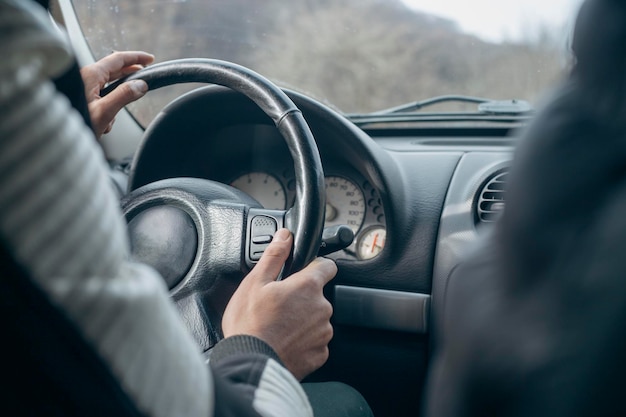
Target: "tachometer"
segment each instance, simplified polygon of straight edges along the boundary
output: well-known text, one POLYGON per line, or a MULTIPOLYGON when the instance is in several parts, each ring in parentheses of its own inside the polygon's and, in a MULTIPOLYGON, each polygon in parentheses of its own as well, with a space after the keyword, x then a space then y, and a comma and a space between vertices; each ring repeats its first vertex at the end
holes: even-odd
POLYGON ((286 194, 285 190, 277 178, 269 174, 261 172, 252 172, 241 176, 232 181, 230 185, 248 194, 258 201, 264 208, 282 210, 286 209, 286 194))
POLYGON ((330 176, 325 178, 326 194, 326 204, 325 227, 343 224, 349 226, 356 235, 363 223, 365 215, 365 199, 362 191, 355 183, 345 178, 337 176, 330 176))

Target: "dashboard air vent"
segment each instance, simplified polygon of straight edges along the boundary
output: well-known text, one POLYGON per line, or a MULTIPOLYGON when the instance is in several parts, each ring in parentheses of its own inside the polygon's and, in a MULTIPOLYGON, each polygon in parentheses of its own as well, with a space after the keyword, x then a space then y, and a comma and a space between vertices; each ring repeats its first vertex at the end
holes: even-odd
POLYGON ((503 210, 504 209, 505 189, 508 173, 508 171, 500 171, 489 178, 480 191, 477 201, 477 219, 479 223, 490 223, 495 221, 503 210))

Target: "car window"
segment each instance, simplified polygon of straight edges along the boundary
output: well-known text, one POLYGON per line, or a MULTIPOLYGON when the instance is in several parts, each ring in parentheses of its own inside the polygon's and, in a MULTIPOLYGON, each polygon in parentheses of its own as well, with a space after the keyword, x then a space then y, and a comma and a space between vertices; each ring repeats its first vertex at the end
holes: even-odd
MULTIPOLYGON (((155 54, 157 62, 186 57, 204 57, 233 61, 259 72, 280 85, 306 93, 347 113, 366 113, 429 97, 452 94, 504 99, 520 99, 537 102, 547 87, 553 83, 569 65, 569 33, 579 0, 480 0, 469 2, 465 0, 267 0, 262 2, 251 0, 80 0, 73 3, 86 38, 97 60, 114 50, 144 50, 155 54)), ((163 91, 151 92, 146 98, 131 106, 131 111, 143 125, 147 124, 166 103, 194 85, 169 87, 163 91)))

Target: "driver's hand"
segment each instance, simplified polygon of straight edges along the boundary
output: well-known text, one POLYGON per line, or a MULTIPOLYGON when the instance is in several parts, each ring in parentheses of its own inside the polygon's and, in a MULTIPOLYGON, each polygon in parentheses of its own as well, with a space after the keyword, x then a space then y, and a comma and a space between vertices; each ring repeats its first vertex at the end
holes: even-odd
POLYGON ((119 86, 105 97, 100 97, 100 90, 110 83, 129 74, 135 72, 154 61, 154 56, 145 52, 137 51, 125 51, 123 52, 115 52, 92 64, 86 66, 81 69, 81 74, 84 84, 90 114, 95 134, 97 138, 110 131, 117 113, 126 105, 142 97, 148 90, 147 84, 141 80, 130 81, 119 86))
POLYGON ((323 294, 323 287, 338 273, 334 261, 323 258, 317 258, 304 269, 280 281, 275 281, 292 248, 293 237, 287 229, 282 229, 276 232, 273 240, 256 266, 244 279, 227 306, 222 321, 224 337, 243 334, 255 336, 265 341, 274 349, 288 369, 300 380, 323 365, 328 358, 328 344, 334 334, 330 321, 332 307, 323 294))

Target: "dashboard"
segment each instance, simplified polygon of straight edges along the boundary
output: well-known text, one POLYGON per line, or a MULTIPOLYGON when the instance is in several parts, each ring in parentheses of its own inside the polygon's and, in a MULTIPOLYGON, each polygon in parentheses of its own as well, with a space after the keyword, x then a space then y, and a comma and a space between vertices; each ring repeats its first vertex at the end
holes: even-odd
MULTIPOLYGON (((185 133, 169 131, 168 125, 156 133, 157 138, 149 140, 156 144, 155 152, 144 152, 139 175, 142 184, 169 177, 194 177, 208 179, 230 185, 248 194, 260 203, 264 208, 284 210, 292 206, 296 193, 296 184, 293 163, 286 144, 276 129, 254 110, 238 113, 245 116, 243 120, 232 121, 218 115, 209 122, 201 114, 173 109, 167 114, 175 113, 176 125, 185 127, 185 133), (173 135, 177 137, 175 149, 170 142, 173 135), (167 160, 163 160, 163 155, 167 155, 167 160)), ((358 159, 338 151, 342 146, 321 146, 337 140, 333 133, 315 137, 320 146, 320 154, 324 168, 326 193, 325 226, 346 225, 354 232, 354 240, 346 249, 328 255, 333 258, 360 261, 370 260, 378 256, 386 245, 386 222, 384 206, 378 188, 373 185, 371 176, 357 163, 358 159)), ((192 92, 190 100, 200 99, 205 100, 214 94, 194 96, 192 92)), ((216 89, 218 94, 231 94, 209 86, 209 93, 216 89)))
MULTIPOLYGON (((441 302, 448 276, 468 250, 504 207, 506 174, 512 156, 513 128, 453 129, 360 128, 329 107, 302 94, 285 90, 302 112, 316 140, 324 171, 326 191, 325 227, 344 223, 354 231, 355 239, 349 247, 329 255, 338 262, 339 272, 334 282, 339 286, 397 292, 415 298, 409 303, 417 312, 409 324, 399 326, 399 330, 426 334, 437 303, 441 302)), ((296 192, 294 166, 287 145, 270 119, 243 95, 222 87, 208 86, 193 91, 179 98, 164 109, 145 132, 144 140, 130 169, 130 191, 160 179, 176 177, 193 177, 207 179, 230 185, 250 195, 267 209, 284 209, 292 206, 296 192)), ((351 315, 360 307, 349 300, 352 311, 346 319, 347 323, 385 329, 398 317, 391 304, 380 309, 378 301, 365 318, 351 315)), ((391 293, 366 294, 365 299, 386 298, 391 293)))
MULTIPOLYGON (((326 191, 325 227, 344 223, 354 231, 355 238, 350 246, 329 256, 341 262, 337 282, 362 287, 426 294, 445 284, 448 274, 504 205, 505 172, 510 164, 512 145, 509 129, 467 129, 461 136, 459 128, 446 134, 444 129, 361 129, 333 109, 302 94, 285 90, 302 112, 316 140, 324 171, 326 191)), ((144 140, 130 169, 130 190, 161 179, 176 177, 193 177, 207 179, 230 185, 250 195, 267 209, 285 209, 293 204, 296 190, 293 162, 286 144, 271 120, 253 103, 244 96, 223 87, 209 86, 194 90, 174 101, 161 112, 145 132, 144 140)))
MULTIPOLYGON (((333 321, 335 330, 329 361, 311 380, 340 380, 358 388, 383 409, 392 397, 400 410, 415 410, 412 393, 421 392, 427 370, 430 338, 443 310, 446 285, 451 272, 466 255, 504 206, 507 171, 511 162, 513 146, 512 128, 445 128, 359 127, 329 107, 299 93, 286 91, 303 114, 315 138, 323 166, 326 190, 325 225, 346 224, 356 233, 351 246, 328 256, 335 259, 339 271, 326 290, 334 308, 333 321), (382 388, 377 382, 379 377, 394 382, 382 388)), ((293 203, 296 191, 293 163, 287 145, 269 118, 244 96, 224 88, 211 86, 194 90, 167 106, 147 129, 137 154, 130 167, 129 191, 163 178, 196 177, 231 185, 248 194, 267 209, 284 209, 293 203)))

